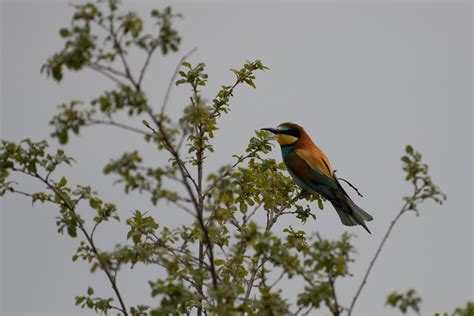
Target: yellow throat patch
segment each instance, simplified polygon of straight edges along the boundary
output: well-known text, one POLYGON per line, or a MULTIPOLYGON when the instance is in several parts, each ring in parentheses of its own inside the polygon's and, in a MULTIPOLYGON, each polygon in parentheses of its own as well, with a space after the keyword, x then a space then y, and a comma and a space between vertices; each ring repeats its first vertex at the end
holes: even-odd
POLYGON ((285 145, 289 145, 295 143, 298 139, 299 138, 290 135, 280 134, 279 133, 276 137, 277 142, 281 145, 283 146, 285 145))

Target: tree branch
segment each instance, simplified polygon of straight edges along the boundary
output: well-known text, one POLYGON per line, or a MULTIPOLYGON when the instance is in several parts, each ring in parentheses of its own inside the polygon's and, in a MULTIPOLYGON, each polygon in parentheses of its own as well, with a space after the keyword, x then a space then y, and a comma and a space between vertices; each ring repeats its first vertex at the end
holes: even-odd
POLYGON ((340 316, 340 310, 339 306, 336 292, 335 287, 335 280, 331 274, 329 272, 329 283, 331 287, 332 297, 333 295, 334 301, 334 310, 332 311, 333 315, 334 316, 340 316))
POLYGON ((146 58, 146 59, 141 69, 139 77, 137 84, 139 88, 141 88, 141 84, 145 74, 146 70, 147 69, 152 56, 158 45, 154 45, 148 52, 146 58))
POLYGON ((109 23, 109 30, 114 46, 114 47, 118 53, 123 65, 125 72, 126 77, 132 84, 137 90, 140 90, 140 87, 137 82, 134 78, 132 74, 129 66, 127 61, 125 57, 124 51, 121 45, 120 41, 117 36, 118 30, 117 31, 115 30, 114 21, 115 16, 114 15, 113 11, 110 12, 109 23))
MULTIPOLYGON (((116 279, 106 265, 102 260, 93 240, 83 225, 82 222, 78 221, 78 228, 81 230, 89 244, 101 268, 105 273, 110 282, 114 292, 120 304, 121 308, 121 312, 126 316, 128 315, 127 309, 117 286, 116 279)), ((74 205, 70 205, 69 201, 48 181, 35 172, 33 176, 43 182, 49 188, 59 197, 66 208, 71 212, 76 213, 74 205)))
MULTIPOLYGON (((178 166, 180 172, 183 179, 183 183, 188 193, 197 212, 197 219, 200 226, 203 232, 204 236, 204 240, 207 245, 212 245, 208 230, 203 219, 202 214, 203 213, 199 214, 200 207, 199 205, 199 201, 194 193, 188 180, 190 178, 189 173, 180 157, 179 153, 175 150, 171 143, 161 122, 155 117, 150 109, 147 109, 148 113, 153 120, 156 126, 158 127, 158 132, 154 129, 144 120, 144 124, 156 135, 163 141, 167 149, 171 154, 175 160, 178 166)), ((210 263, 210 271, 213 282, 214 288, 217 288, 217 281, 218 279, 214 263, 214 258, 211 246, 208 250, 208 254, 210 263)))
MULTIPOLYGON (((11 192, 14 193, 19 194, 24 196, 29 197, 33 199, 35 198, 34 194, 27 192, 23 192, 25 191, 18 190, 10 186, 7 186, 6 189, 11 192)), ((43 200, 40 200, 41 202, 46 201, 54 204, 58 204, 57 202, 52 199, 48 197, 43 200)), ((14 170, 13 168, 12 170, 14 170)))
MULTIPOLYGON (((279 216, 283 214, 285 209, 289 207, 300 198, 301 194, 301 192, 296 195, 287 203, 278 210, 273 217, 269 217, 267 221, 267 223, 265 231, 268 232, 276 222, 279 216)), ((250 277, 247 283, 247 286, 245 294, 244 300, 247 300, 250 296, 253 285, 255 281, 256 276, 260 268, 258 264, 260 260, 260 257, 252 264, 250 277)), ((241 315, 243 315, 242 312, 241 315)))

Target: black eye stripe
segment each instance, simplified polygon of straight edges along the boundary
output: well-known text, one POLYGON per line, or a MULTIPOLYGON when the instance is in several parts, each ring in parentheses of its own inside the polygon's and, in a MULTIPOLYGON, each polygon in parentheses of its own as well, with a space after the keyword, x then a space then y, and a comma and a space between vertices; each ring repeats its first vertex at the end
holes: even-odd
POLYGON ((299 138, 300 136, 300 131, 296 129, 290 129, 286 130, 283 130, 279 132, 282 134, 293 136, 299 138))

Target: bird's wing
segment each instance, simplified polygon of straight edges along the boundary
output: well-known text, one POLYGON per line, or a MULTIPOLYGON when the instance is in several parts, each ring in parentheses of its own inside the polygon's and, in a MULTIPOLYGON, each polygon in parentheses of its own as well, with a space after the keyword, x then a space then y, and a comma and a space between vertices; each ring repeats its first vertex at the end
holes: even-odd
POLYGON ((296 149, 296 154, 308 164, 313 170, 326 176, 333 179, 333 170, 328 158, 319 148, 308 150, 310 149, 296 149))
POLYGON ((317 168, 313 167, 311 163, 306 160, 301 156, 299 151, 294 151, 285 158, 285 163, 291 175, 295 178, 297 178, 297 182, 302 183, 305 188, 320 194, 330 200, 336 199, 335 192, 339 191, 336 182, 332 176, 327 176, 328 172, 324 172, 317 168))
POLYGON ((319 148, 309 150, 307 149, 296 149, 293 155, 289 168, 292 172, 297 174, 306 187, 322 195, 332 203, 340 217, 342 224, 352 226, 357 224, 362 225, 370 234, 370 231, 365 224, 364 220, 369 221, 373 219, 373 217, 354 203, 345 191, 335 176, 331 165, 327 157, 319 148), (295 167, 295 171, 290 169, 295 167))
POLYGON ((330 183, 330 187, 334 189, 336 188, 340 190, 333 191, 333 194, 337 194, 339 199, 344 199, 344 197, 350 198, 335 176, 333 169, 329 160, 325 154, 318 148, 310 150, 306 149, 297 149, 296 151, 297 155, 303 159, 311 168, 315 172, 323 175, 328 178, 322 183, 325 184, 330 183))

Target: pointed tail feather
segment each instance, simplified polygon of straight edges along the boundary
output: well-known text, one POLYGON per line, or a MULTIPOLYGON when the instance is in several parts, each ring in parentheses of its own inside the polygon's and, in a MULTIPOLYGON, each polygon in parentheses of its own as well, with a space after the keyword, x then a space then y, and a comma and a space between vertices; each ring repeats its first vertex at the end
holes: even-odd
POLYGON ((348 200, 344 208, 342 208, 333 204, 333 205, 339 216, 342 223, 347 226, 361 225, 370 235, 371 233, 364 221, 370 221, 374 218, 369 214, 356 205, 354 202, 349 199, 348 200))
POLYGON ((373 217, 353 202, 345 191, 336 177, 334 177, 336 183, 342 195, 336 193, 337 199, 335 204, 333 204, 340 217, 343 224, 346 225, 351 226, 359 224, 359 225, 363 226, 365 230, 371 234, 370 230, 366 227, 365 221, 369 221, 373 220, 373 217))
POLYGON ((355 212, 361 216, 363 220, 367 221, 371 221, 373 220, 373 216, 372 216, 354 203, 350 198, 347 198, 347 203, 353 211, 354 212, 355 212))

